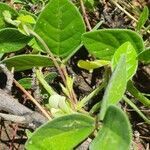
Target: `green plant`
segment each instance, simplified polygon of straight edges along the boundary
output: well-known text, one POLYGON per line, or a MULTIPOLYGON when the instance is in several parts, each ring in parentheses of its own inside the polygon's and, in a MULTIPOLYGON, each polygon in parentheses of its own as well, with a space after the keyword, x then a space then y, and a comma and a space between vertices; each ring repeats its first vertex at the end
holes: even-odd
MULTIPOLYGON (((94 150, 103 149, 107 150, 114 149, 126 150, 130 148, 132 132, 128 117, 126 115, 118 106, 119 102, 124 99, 147 123, 150 123, 149 119, 136 107, 132 101, 128 100, 124 93, 128 90, 133 96, 137 97, 137 90, 129 87, 133 86, 132 79, 133 76, 136 72, 138 64, 138 59, 145 60, 147 61, 147 57, 143 55, 145 49, 143 40, 139 34, 133 31, 125 29, 102 29, 94 31, 86 32, 83 19, 77 8, 68 0, 51 0, 38 17, 37 20, 28 14, 16 13, 16 17, 13 17, 11 11, 15 11, 6 5, 4 9, 0 10, 3 27, 0 31, 0 53, 4 54, 17 51, 29 44, 34 50, 29 54, 24 54, 15 56, 1 60, 1 63, 7 64, 8 69, 14 67, 16 71, 31 69, 36 66, 36 75, 40 83, 50 96, 49 99, 48 107, 51 111, 52 119, 38 129, 31 135, 26 143, 26 148, 30 150, 39 149, 60 149, 69 150, 74 148, 80 144, 84 140, 90 136, 93 140, 90 145, 90 150, 94 150), (105 73, 103 83, 100 85, 88 95, 79 101, 76 96, 73 88, 74 80, 66 71, 67 62, 83 44, 90 54, 94 56, 97 60, 92 61, 86 61, 80 60, 78 66, 84 69, 89 70, 105 66, 105 73), (59 83, 64 95, 62 96, 49 85, 40 68, 48 66, 55 66, 62 79, 63 83, 59 83), (99 112, 98 115, 91 114, 84 110, 84 106, 102 89, 106 89, 101 103, 98 108, 99 112), (109 82, 107 78, 111 75, 109 82), (111 68, 112 73, 108 71, 111 68)), ((139 101, 149 105, 149 100, 144 97, 144 96, 138 97, 139 101)), ((31 88, 29 84, 25 85, 23 81, 19 81, 26 88, 31 88)), ((0 7, 4 6, 1 2, 0 7)), ((27 82, 27 78, 23 80, 27 82)))

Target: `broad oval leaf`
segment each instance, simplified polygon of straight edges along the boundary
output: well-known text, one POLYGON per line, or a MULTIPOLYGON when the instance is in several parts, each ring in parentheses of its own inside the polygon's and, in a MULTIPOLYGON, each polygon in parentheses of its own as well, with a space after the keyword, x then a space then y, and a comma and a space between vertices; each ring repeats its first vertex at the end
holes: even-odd
POLYGON ((118 63, 119 60, 122 54, 125 54, 126 56, 126 66, 127 76, 127 80, 131 79, 132 77, 135 73, 137 69, 138 65, 137 54, 134 48, 130 42, 126 42, 120 46, 116 51, 113 56, 112 61, 112 69, 114 69, 118 63))
POLYGON ((107 110, 106 115, 103 121, 103 124, 102 129, 100 129, 97 136, 92 142, 90 146, 90 150, 128 150, 130 149, 131 139, 132 141, 131 135, 132 133, 131 126, 127 117, 123 111, 119 108, 115 106, 109 106, 107 110))
POLYGON ((5 22, 3 14, 4 11, 9 11, 12 16, 12 19, 15 19, 18 15, 18 14, 15 10, 5 3, 0 3, 0 29, 7 27, 9 25, 5 22))
POLYGON ((116 105, 121 99, 126 89, 127 82, 126 77, 126 58, 124 54, 123 54, 120 59, 111 77, 109 81, 106 89, 104 95, 102 102, 102 104, 100 114, 100 118, 102 121, 104 117, 107 109, 110 105, 116 105))
POLYGON ((12 28, 4 28, 6 29, 1 29, 0 32, 0 53, 7 53, 17 51, 25 47, 27 44, 31 39, 31 37, 27 36, 26 36, 21 33, 16 29, 12 28))
POLYGON ((39 149, 46 150, 48 149, 53 150, 70 150, 72 149, 89 136, 94 129, 94 119, 93 119, 90 117, 80 114, 72 114, 74 115, 69 115, 57 118, 45 124, 35 131, 31 137, 27 142, 26 145, 25 145, 28 150, 35 150, 39 149))
POLYGON ((147 49, 141 52, 138 56, 138 60, 142 61, 147 64, 150 63, 150 48, 148 49, 147 49))
POLYGON ((137 53, 139 53, 144 50, 144 46, 143 41, 140 35, 133 31, 125 29, 102 29, 100 30, 88 32, 84 34, 83 35, 82 40, 85 47, 86 47, 90 54, 92 54, 97 58, 105 60, 111 60, 112 57, 115 52, 118 48, 119 47, 124 43, 128 41, 132 44, 135 49, 137 53))
POLYGON ((46 43, 52 52, 60 57, 66 57, 70 55, 76 51, 81 42, 81 36, 85 31, 85 26, 82 18, 79 12, 75 6, 69 1, 71 0, 51 0, 39 16, 39 17, 35 26, 35 32, 42 37, 42 38, 46 43))
POLYGON ((8 68, 14 67, 15 69, 15 71, 20 71, 30 69, 34 67, 40 67, 45 66, 43 67, 49 66, 53 66, 53 64, 49 57, 40 55, 26 54, 24 55, 20 55, 9 58, 6 59, 1 62, 5 64, 6 64, 8 68))
POLYGON ((149 14, 149 10, 147 6, 145 6, 141 14, 140 15, 139 20, 138 20, 136 29, 139 31, 146 22, 148 20, 149 14))

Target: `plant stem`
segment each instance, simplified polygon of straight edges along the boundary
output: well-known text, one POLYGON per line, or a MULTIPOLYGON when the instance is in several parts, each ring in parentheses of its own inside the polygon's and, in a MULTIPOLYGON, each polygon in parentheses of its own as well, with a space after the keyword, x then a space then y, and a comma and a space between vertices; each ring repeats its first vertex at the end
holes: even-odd
POLYGON ((92 98, 100 92, 98 91, 101 91, 107 84, 109 72, 109 68, 106 68, 105 66, 105 71, 104 75, 103 80, 100 86, 98 87, 92 92, 87 96, 82 99, 78 104, 77 109, 79 110, 88 103, 89 99, 90 101, 91 99, 92 98))
POLYGON ((125 96, 123 96, 124 101, 130 105, 139 115, 140 117, 141 115, 141 117, 146 123, 150 124, 150 120, 144 115, 134 103, 125 96))
POLYGON ((84 0, 80 0, 81 9, 86 23, 89 30, 90 30, 91 32, 92 28, 89 22, 86 12, 85 7, 83 1, 84 0))
MULTIPOLYGON (((66 83, 66 87, 69 92, 69 94, 71 98, 72 99, 74 104, 77 104, 77 100, 76 95, 72 87, 71 90, 66 83)), ((68 74, 66 70, 66 66, 64 64, 62 68, 64 74, 67 80, 68 74)), ((76 107, 74 106, 73 106, 74 108, 76 107)))
POLYGON ((36 75, 38 79, 43 86, 50 95, 58 94, 52 89, 52 88, 45 80, 41 71, 37 69, 36 69, 35 73, 36 71, 36 75))
POLYGON ((29 29, 28 30, 30 31, 28 31, 31 35, 35 36, 44 47, 48 55, 49 54, 51 58, 51 60, 52 60, 60 75, 65 85, 66 81, 65 77, 56 59, 53 54, 50 50, 47 45, 44 41, 38 34, 33 31, 29 29))
POLYGON ((132 81, 129 81, 127 85, 127 90, 137 99, 146 106, 150 107, 150 100, 143 95, 143 94, 139 92, 137 88, 133 85, 132 81))
MULTIPOLYGON (((56 59, 53 54, 50 50, 47 45, 44 41, 38 34, 33 31, 29 29, 28 30, 30 31, 28 31, 31 35, 35 36, 44 47, 48 55, 49 54, 51 58, 51 60, 52 60, 60 75, 62 79, 64 84, 68 90, 69 90, 66 84, 66 75, 65 77, 66 73, 65 75, 63 71, 63 68, 60 67, 56 59)), ((75 108, 74 104, 76 104, 77 99, 76 101, 74 90, 71 91, 73 92, 69 94, 74 94, 69 96, 73 99, 71 99, 72 103, 72 107, 75 108)))
POLYGON ((22 92, 35 104, 41 111, 44 115, 44 116, 50 120, 51 120, 51 117, 50 116, 40 104, 23 88, 25 87, 22 87, 14 78, 14 82, 16 86, 20 89, 21 89, 22 92))

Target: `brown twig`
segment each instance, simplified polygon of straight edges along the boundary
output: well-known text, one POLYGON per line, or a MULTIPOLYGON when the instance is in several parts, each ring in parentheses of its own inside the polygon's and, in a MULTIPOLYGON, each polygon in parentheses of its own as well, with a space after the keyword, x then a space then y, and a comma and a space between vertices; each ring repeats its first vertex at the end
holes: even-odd
POLYGON ((16 124, 15 127, 11 141, 11 146, 10 144, 9 150, 13 150, 14 146, 14 142, 17 132, 18 128, 18 124, 16 124))
POLYGON ((80 0, 81 9, 86 23, 87 25, 87 27, 91 32, 92 28, 89 22, 88 17, 86 13, 85 7, 83 1, 84 0, 80 0))
POLYGON ((14 78, 14 82, 17 87, 31 100, 40 110, 44 115, 46 117, 50 120, 51 120, 51 117, 50 116, 40 104, 23 88, 25 87, 22 87, 14 78))

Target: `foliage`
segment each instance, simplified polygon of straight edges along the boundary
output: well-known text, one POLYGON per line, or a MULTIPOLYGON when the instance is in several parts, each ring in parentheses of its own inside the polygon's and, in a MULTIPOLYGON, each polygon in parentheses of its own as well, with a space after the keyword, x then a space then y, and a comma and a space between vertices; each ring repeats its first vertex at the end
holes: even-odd
POLYGON ((148 19, 149 15, 149 10, 147 6, 145 6, 141 14, 140 15, 137 25, 136 30, 139 31, 144 25, 148 19))
POLYGON ((113 149, 126 150, 130 149, 131 135, 131 127, 127 117, 121 109, 115 106, 111 105, 107 108, 106 115, 103 122, 103 126, 99 131, 97 136, 93 141, 90 146, 90 150, 98 150, 100 149, 109 150, 113 149))
POLYGON ((73 115, 69 115, 57 118, 52 121, 48 122, 44 125, 42 126, 32 135, 30 139, 26 144, 26 148, 29 149, 35 150, 39 148, 45 150, 48 148, 52 150, 59 150, 60 148, 60 146, 62 150, 68 150, 72 149, 76 146, 88 136, 94 129, 94 120, 90 117, 80 114, 71 114, 73 115))
MULTIPOLYGON (((50 95, 46 104, 47 108, 51 113, 52 120, 49 121, 40 127, 30 135, 26 144, 26 148, 30 150, 39 149, 50 149, 55 150, 60 149, 69 150, 74 148, 89 137, 93 140, 90 145, 90 150, 96 150, 103 149, 107 150, 116 149, 126 150, 129 149, 131 142, 131 126, 128 118, 125 113, 119 108, 118 103, 124 98, 125 102, 129 102, 124 97, 126 90, 145 105, 149 106, 149 102, 132 84, 132 78, 137 70, 139 60, 147 64, 149 61, 149 50, 145 50, 144 42, 140 34, 128 29, 100 29, 86 32, 84 22, 81 14, 74 4, 69 0, 51 0, 42 11, 38 17, 28 12, 21 11, 17 12, 10 7, 0 2, 0 47, 1 63, 4 63, 10 69, 14 68, 15 71, 22 71, 34 68, 36 76, 40 84, 40 88, 50 95), (92 58, 92 61, 83 60, 79 60, 78 65, 81 68, 90 71, 100 67, 104 67, 105 72, 102 83, 89 94, 79 101, 74 93, 74 78, 69 75, 66 68, 67 62, 81 47, 84 46, 88 51, 92 58), (96 95, 103 89, 105 90, 102 101, 100 101, 95 105, 99 113, 97 114, 87 112, 83 107, 96 95), (59 74, 63 82, 57 84, 60 87, 61 93, 48 84, 59 74), (51 74, 49 71, 48 74, 42 72, 42 67, 56 67, 58 73, 51 74), (28 52, 24 54, 23 53, 25 47, 31 48, 28 52), (8 53, 15 53, 15 56, 10 57, 8 53), (112 72, 108 71, 111 67, 112 72)), ((24 78, 18 81, 24 88, 29 89, 31 88, 31 78, 24 78)), ((146 18, 147 11, 145 7, 138 24, 138 31, 144 25, 146 18)), ((135 109, 140 116, 143 116, 135 106, 132 101, 129 101, 131 107, 135 109)), ((93 7, 94 1, 90 0, 86 0, 85 3, 93 7)), ((15 3, 22 3, 22 1, 18 0, 15 3)), ((149 120, 144 115, 144 120, 149 120)), ((34 4, 35 0, 30 2, 34 4)))
POLYGON ((76 48, 80 45, 81 41, 81 36, 85 31, 85 26, 83 20, 81 16, 77 10, 69 0, 53 0, 49 2, 49 3, 39 16, 36 24, 34 30, 38 35, 40 35, 52 52, 56 55, 60 57, 65 57, 76 51, 76 48))
POLYGON ((97 58, 105 60, 111 60, 112 57, 115 52, 116 49, 124 43, 128 41, 128 42, 132 42, 131 43, 135 49, 137 53, 139 53, 144 50, 143 40, 142 39, 140 35, 135 32, 132 31, 127 29, 102 29, 100 30, 88 32, 84 34, 83 33, 82 39, 83 43, 89 52, 97 58))

